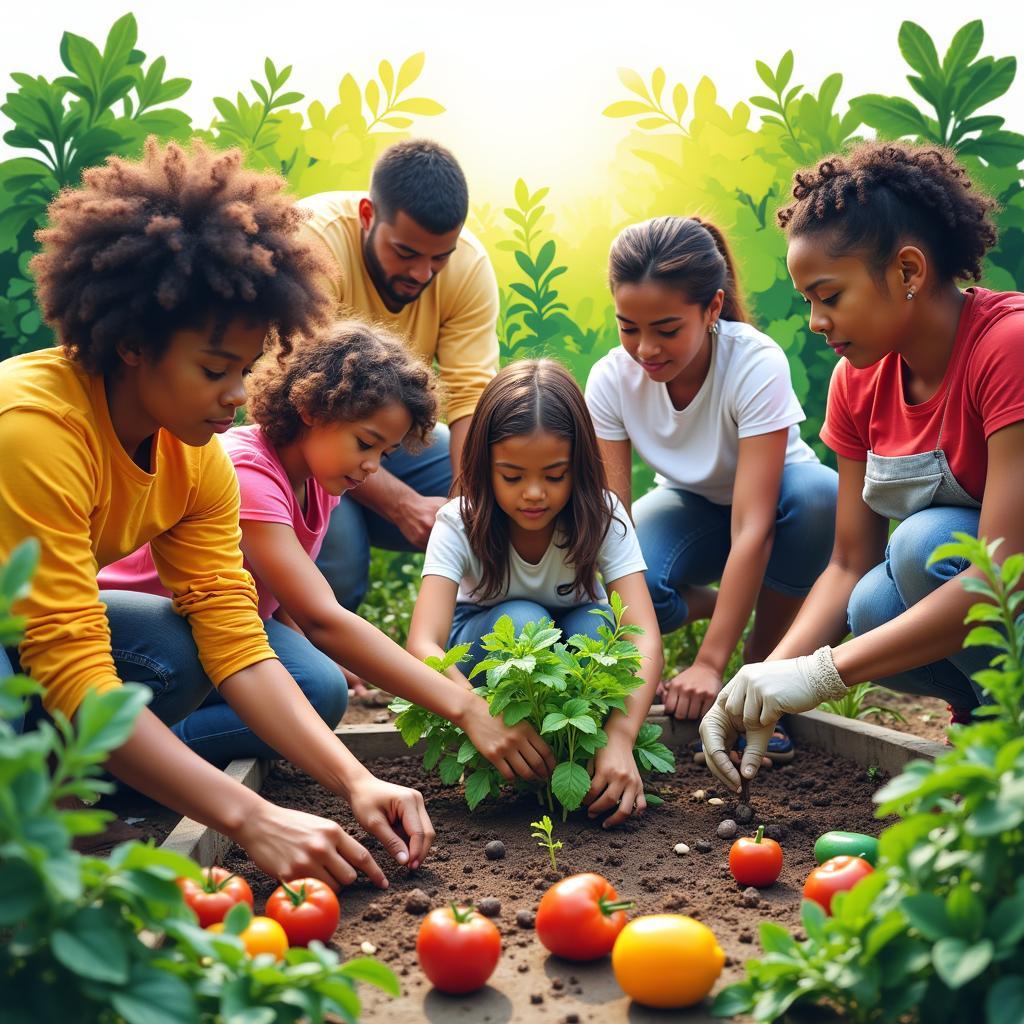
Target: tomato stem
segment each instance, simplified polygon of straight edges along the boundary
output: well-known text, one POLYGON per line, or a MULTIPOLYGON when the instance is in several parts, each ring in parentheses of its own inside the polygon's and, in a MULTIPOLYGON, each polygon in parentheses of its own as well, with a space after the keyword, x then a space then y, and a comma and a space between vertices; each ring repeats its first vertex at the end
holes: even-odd
POLYGON ((207 893, 217 893, 223 890, 228 883, 238 875, 236 873, 232 873, 218 883, 214 881, 212 875, 212 869, 208 868, 203 870, 204 878, 203 891, 207 893))
POLYGON ((454 919, 457 924, 465 924, 470 921, 475 910, 474 906, 464 907, 459 907, 455 901, 451 901, 450 906, 454 919))
POLYGON ((599 908, 604 916, 609 916, 618 911, 631 909, 635 907, 634 901, 620 900, 613 901, 601 896, 598 901, 599 908))
POLYGON ((760 844, 763 840, 764 834, 765 829, 763 825, 760 825, 757 830, 757 832, 754 841, 756 844, 760 844))
POLYGON ((297 907, 302 905, 306 901, 307 897, 305 884, 302 884, 299 890, 294 890, 281 878, 280 885, 289 898, 293 906, 297 907))

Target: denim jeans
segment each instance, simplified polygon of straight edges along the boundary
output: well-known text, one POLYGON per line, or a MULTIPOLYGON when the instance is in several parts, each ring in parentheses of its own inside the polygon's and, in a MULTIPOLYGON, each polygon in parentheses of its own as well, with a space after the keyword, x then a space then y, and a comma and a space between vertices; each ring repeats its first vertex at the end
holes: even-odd
POLYGON ((504 601, 488 608, 471 602, 459 602, 456 606, 448 644, 449 648, 464 643, 472 643, 468 656, 458 667, 467 677, 472 668, 487 655, 480 643, 481 637, 492 632, 497 621, 505 614, 511 618, 517 635, 527 623, 544 618, 553 620, 556 627, 562 630, 563 641, 578 633, 598 638, 597 627, 607 623, 603 617, 589 613, 595 609, 611 610, 607 603, 588 603, 569 608, 549 609, 536 602, 520 599, 504 601))
MULTIPOLYGON (((976 509, 953 507, 932 507, 916 513, 899 524, 889 538, 884 561, 868 572, 855 586, 848 606, 848 620, 851 633, 859 636, 895 618, 967 568, 969 563, 963 559, 945 559, 926 567, 927 559, 936 546, 952 541, 952 532, 958 531, 977 536, 980 512, 976 509)), ((995 652, 993 648, 970 646, 947 659, 875 681, 896 690, 917 695, 939 697, 959 711, 968 711, 990 699, 970 679, 970 675, 987 667, 995 652)))
MULTIPOLYGON (((709 584, 719 580, 731 547, 731 506, 717 505, 691 492, 659 486, 638 500, 633 509, 637 535, 648 570, 645 577, 663 635, 680 627, 688 618, 688 607, 680 592, 685 586, 709 584)), ((815 461, 784 466, 781 484, 772 550, 765 573, 764 586, 790 596, 805 596, 826 566, 833 548, 838 476, 833 470, 815 461)))
MULTIPOLYGON (((278 754, 250 730, 212 684, 203 670, 188 622, 173 611, 170 599, 126 591, 102 591, 99 596, 106 606, 111 633, 112 653, 117 672, 122 681, 142 683, 154 691, 149 707, 185 744, 208 761, 222 765, 235 758, 278 758, 278 754)), ((347 708, 348 684, 339 667, 304 637, 272 618, 264 622, 270 645, 316 711, 331 728, 337 725, 347 708)), ((17 668, 17 653, 0 649, 0 676, 17 668)))
MULTIPOLYGON (((366 508, 347 495, 334 510, 316 564, 332 588, 338 603, 354 612, 365 596, 368 580, 371 545, 393 551, 412 551, 417 550, 391 521, 366 508)), ((449 432, 446 425, 438 424, 432 434, 432 443, 416 456, 401 447, 380 466, 423 496, 447 496, 452 485, 452 468, 449 455, 449 432)))

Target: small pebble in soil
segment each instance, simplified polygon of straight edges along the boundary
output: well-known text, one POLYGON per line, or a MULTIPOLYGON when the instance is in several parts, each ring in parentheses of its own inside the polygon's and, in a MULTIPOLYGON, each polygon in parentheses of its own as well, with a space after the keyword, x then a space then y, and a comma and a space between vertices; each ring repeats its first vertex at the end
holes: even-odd
POLYGON ((707 853, 711 852, 712 846, 710 842, 700 839, 695 842, 695 849, 700 853, 707 853))
POLYGON ((764 834, 767 838, 779 841, 785 837, 785 827, 777 824, 770 824, 765 826, 764 834))
POLYGON ((529 965, 525 963, 520 963, 517 967, 517 971, 520 973, 526 973, 529 969, 529 965))
POLYGON ((535 922, 535 915, 532 911, 524 910, 519 910, 516 914, 516 923, 518 927, 525 930, 534 928, 535 922))
POLYGON ((476 909, 483 915, 491 918, 500 916, 501 910, 501 904, 499 899, 487 897, 476 902, 476 909))
POLYGON ((753 810, 750 805, 740 803, 736 809, 736 821, 741 824, 748 824, 753 820, 754 814, 753 810))
POLYGON ((373 956, 377 951, 377 947, 368 941, 363 941, 360 945, 360 951, 367 956, 373 956))
POLYGON ((749 886, 743 890, 742 897, 743 905, 747 907, 758 907, 761 897, 757 889, 753 886, 749 886))
POLYGON ((467 875, 472 874, 473 870, 473 866, 466 864, 463 868, 463 873, 467 875))
POLYGON ((691 797, 694 801, 701 802, 706 799, 706 793, 703 789, 699 789, 692 792, 691 797))
POLYGON ((373 922, 385 920, 388 916, 388 911, 383 908, 379 903, 374 902, 370 902, 367 906, 362 916, 363 920, 373 922))
POLYGON ((557 977, 552 980, 552 988, 556 990, 560 990, 565 987, 565 983, 563 979, 557 977))
POLYGON ((740 943, 747 944, 751 944, 753 941, 753 937, 752 933, 748 932, 741 932, 738 937, 740 943))
POLYGON ((431 900, 422 889, 416 888, 411 891, 407 897, 405 904, 405 911, 411 914, 425 914, 431 909, 431 900))
POLYGON ((720 806, 724 805, 725 801, 721 798, 713 797, 708 799, 707 804, 714 806, 720 806))
POLYGON ((532 993, 530 996, 530 1000, 531 1004, 536 1005, 543 1003, 543 995, 539 993, 532 993))
POLYGON ((488 843, 485 848, 485 855, 488 860, 498 860, 503 859, 506 855, 506 849, 504 843, 499 840, 495 840, 488 843))
POLYGON ((734 838, 738 830, 736 821, 729 819, 725 819, 717 826, 717 833, 720 838, 727 839, 734 838))
POLYGON ((579 1024, 580 1019, 578 1013, 571 1013, 566 1016, 565 1020, 565 1024, 579 1024))
POLYGON ((690 852, 690 848, 687 844, 680 842, 675 845, 674 850, 676 854, 680 855, 684 855, 690 852))

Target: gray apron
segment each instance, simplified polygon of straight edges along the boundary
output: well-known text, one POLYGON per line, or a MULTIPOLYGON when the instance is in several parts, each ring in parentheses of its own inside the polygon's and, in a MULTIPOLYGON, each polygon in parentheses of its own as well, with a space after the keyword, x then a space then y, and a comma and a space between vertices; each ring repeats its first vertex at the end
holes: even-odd
POLYGON ((951 471, 945 454, 941 447, 941 441, 948 401, 944 405, 935 450, 904 456, 886 457, 868 450, 862 498, 868 507, 881 516, 901 521, 927 508, 934 506, 951 506, 971 508, 980 508, 981 504, 963 489, 951 471))

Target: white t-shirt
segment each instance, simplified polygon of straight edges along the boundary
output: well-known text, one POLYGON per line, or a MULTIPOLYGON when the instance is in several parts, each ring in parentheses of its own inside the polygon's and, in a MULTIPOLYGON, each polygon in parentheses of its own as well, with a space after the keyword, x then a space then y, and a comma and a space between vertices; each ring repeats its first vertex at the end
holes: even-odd
POLYGON ((696 396, 685 409, 676 410, 663 383, 653 382, 638 363, 620 346, 601 358, 590 371, 585 393, 599 439, 630 440, 638 455, 656 472, 659 485, 693 492, 718 505, 731 505, 740 439, 789 428, 785 464, 818 461, 814 452, 801 438, 797 425, 806 417, 792 388, 789 364, 779 344, 746 323, 719 321, 710 370, 696 396))
MULTIPOLYGON (((549 609, 574 607, 591 599, 574 593, 559 594, 558 586, 572 583, 575 575, 574 568, 566 563, 567 550, 557 545, 565 540, 558 529, 540 561, 534 565, 524 559, 509 545, 510 562, 508 586, 504 593, 485 601, 473 596, 473 588, 478 586, 482 575, 480 561, 471 550, 461 512, 462 498, 454 498, 439 510, 428 542, 422 574, 441 576, 460 584, 457 601, 474 603, 488 607, 507 600, 520 599, 531 600, 549 609)), ((630 573, 646 571, 646 567, 632 523, 620 502, 611 492, 605 492, 614 516, 598 554, 597 570, 608 584, 630 573)), ((596 587, 596 600, 604 600, 607 595, 599 580, 596 587)))

